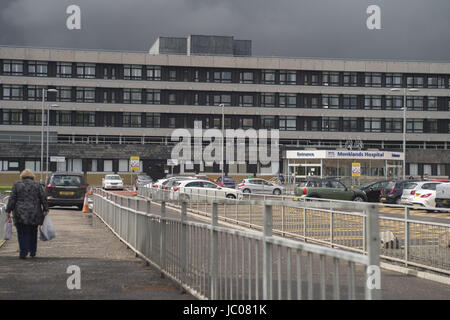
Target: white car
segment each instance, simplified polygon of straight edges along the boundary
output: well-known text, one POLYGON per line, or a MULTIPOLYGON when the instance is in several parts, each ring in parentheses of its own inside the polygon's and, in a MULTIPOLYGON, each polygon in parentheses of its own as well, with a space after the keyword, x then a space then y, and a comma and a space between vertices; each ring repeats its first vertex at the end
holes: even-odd
POLYGON ((173 194, 172 199, 174 200, 199 201, 203 201, 207 199, 211 199, 214 197, 220 198, 237 199, 239 200, 243 198, 242 192, 238 190, 230 188, 222 187, 213 182, 197 179, 193 179, 191 180, 186 180, 178 181, 176 185, 173 186, 173 194))
POLYGON ((435 201, 436 195, 436 186, 442 183, 437 181, 422 181, 420 182, 415 182, 415 187, 412 189, 404 190, 402 196, 402 203, 414 206, 422 207, 427 208, 433 208, 437 206, 435 201))
POLYGON ((122 178, 119 175, 115 174, 110 174, 112 175, 107 175, 103 178, 102 179, 102 188, 106 190, 111 189, 123 190, 124 187, 122 178))

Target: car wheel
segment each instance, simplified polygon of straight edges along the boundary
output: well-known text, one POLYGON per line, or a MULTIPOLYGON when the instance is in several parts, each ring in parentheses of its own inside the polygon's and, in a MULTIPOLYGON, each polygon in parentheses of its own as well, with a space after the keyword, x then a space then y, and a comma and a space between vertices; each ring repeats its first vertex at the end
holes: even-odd
POLYGON ((228 194, 226 197, 226 198, 231 199, 236 199, 236 196, 232 194, 228 194))
POLYGON ((243 193, 247 193, 247 194, 251 193, 250 189, 245 189, 244 188, 243 193))
POLYGON ((281 190, 277 189, 276 188, 273 192, 274 195, 280 195, 281 194, 281 190))
POLYGON ((353 201, 360 202, 364 202, 365 201, 364 198, 361 197, 361 196, 357 196, 353 198, 353 201))

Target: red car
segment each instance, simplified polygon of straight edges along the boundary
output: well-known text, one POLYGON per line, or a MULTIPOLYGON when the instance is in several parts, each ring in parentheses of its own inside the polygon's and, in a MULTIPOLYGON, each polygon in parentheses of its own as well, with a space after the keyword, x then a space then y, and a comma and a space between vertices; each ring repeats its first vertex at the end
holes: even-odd
POLYGON ((213 180, 207 176, 200 175, 196 175, 196 178, 199 179, 208 181, 212 182, 221 187, 224 187, 224 184, 219 182, 217 182, 213 180))

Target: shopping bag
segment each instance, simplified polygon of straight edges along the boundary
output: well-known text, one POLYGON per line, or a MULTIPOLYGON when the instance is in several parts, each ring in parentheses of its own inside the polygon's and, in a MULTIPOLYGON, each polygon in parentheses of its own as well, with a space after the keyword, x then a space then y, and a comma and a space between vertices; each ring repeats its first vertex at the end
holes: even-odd
POLYGON ((10 218, 7 218, 5 222, 4 229, 4 240, 8 240, 11 239, 12 235, 12 223, 10 218))
POLYGON ((39 229, 40 231, 40 240, 45 241, 51 240, 51 239, 55 238, 56 234, 54 226, 49 216, 45 216, 42 226, 41 225, 39 229))

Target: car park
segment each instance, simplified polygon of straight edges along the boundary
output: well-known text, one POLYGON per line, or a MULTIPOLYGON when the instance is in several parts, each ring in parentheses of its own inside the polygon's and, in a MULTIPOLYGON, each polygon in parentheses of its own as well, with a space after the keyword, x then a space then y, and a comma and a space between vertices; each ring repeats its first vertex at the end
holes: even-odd
POLYGON ((356 188, 349 188, 341 182, 337 180, 331 179, 312 179, 301 183, 295 190, 295 196, 294 200, 300 200, 300 198, 318 198, 339 200, 356 201, 361 202, 368 201, 367 194, 366 196, 365 192, 356 188))
POLYGON ((172 199, 176 200, 193 201, 191 202, 201 201, 205 201, 208 197, 212 198, 213 197, 225 198, 242 200, 242 192, 238 190, 230 188, 225 187, 221 187, 216 184, 215 183, 199 179, 192 179, 190 180, 183 180, 179 181, 173 186, 173 190, 172 199))
POLYGON ((380 202, 390 204, 399 204, 401 203, 401 199, 403 192, 404 187, 407 186, 411 186, 408 184, 415 182, 419 181, 418 180, 414 180, 410 179, 412 180, 398 180, 390 181, 387 186, 380 191, 380 202))
POLYGON ((153 181, 151 177, 147 175, 139 175, 136 180, 135 185, 136 190, 138 190, 140 186, 145 186, 152 183, 152 181, 153 181))
POLYGON ((243 180, 237 185, 237 189, 245 193, 265 194, 269 194, 280 195, 285 193, 285 188, 277 184, 272 183, 263 179, 255 178, 248 178, 243 180))
POLYGON ((383 180, 379 181, 373 181, 365 183, 355 187, 356 188, 365 192, 367 199, 368 202, 379 202, 380 200, 380 195, 381 189, 385 188, 388 184, 389 184, 390 180, 383 180))
POLYGON ((114 189, 119 190, 123 190, 124 188, 124 186, 122 178, 121 179, 120 175, 114 174, 109 174, 102 178, 102 188, 106 190, 114 189))
POLYGON ((45 189, 45 193, 49 206, 49 207, 58 206, 77 206, 79 210, 82 210, 86 191, 88 186, 86 183, 82 174, 68 173, 53 173, 48 180, 45 189))
POLYGON ((436 207, 441 208, 450 208, 450 183, 442 183, 436 187, 436 194, 435 201, 436 207))
POLYGON ((223 180, 221 175, 216 181, 217 184, 225 187, 232 188, 236 188, 236 184, 237 185, 233 178, 229 176, 223 176, 223 180))

